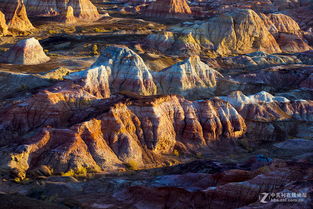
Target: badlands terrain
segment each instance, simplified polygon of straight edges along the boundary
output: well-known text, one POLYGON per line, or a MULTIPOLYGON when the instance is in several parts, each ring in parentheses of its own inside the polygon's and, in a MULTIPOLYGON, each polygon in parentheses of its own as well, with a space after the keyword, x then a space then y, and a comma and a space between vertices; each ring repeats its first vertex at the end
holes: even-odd
POLYGON ((111 209, 119 208, 140 209, 264 209, 313 209, 313 4, 312 0, 70 0, 0 0, 0 209, 111 209))

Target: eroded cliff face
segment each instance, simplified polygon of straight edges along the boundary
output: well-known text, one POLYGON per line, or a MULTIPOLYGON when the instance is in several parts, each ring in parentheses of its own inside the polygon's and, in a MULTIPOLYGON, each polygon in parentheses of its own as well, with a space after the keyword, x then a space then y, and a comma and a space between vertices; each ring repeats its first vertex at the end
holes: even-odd
POLYGON ((186 0, 169 0, 171 1, 163 0, 157 0, 157 1, 150 3, 147 9, 144 9, 143 13, 144 15, 159 18, 182 18, 187 19, 192 18, 192 12, 186 0))
POLYGON ((256 137, 261 140, 274 140, 278 138, 283 139, 289 137, 300 137, 305 136, 309 138, 313 136, 312 129, 313 100, 296 100, 298 99, 290 100, 281 96, 275 96, 263 91, 254 95, 246 96, 241 92, 235 92, 226 97, 222 97, 220 98, 231 103, 245 120, 248 127, 247 137, 256 137), (305 132, 302 127, 307 127, 305 132))
POLYGON ((268 29, 273 35, 277 41, 283 52, 300 52, 310 50, 311 48, 308 44, 304 39, 303 32, 300 28, 297 22, 295 21, 290 17, 286 15, 277 13, 278 14, 274 13, 275 14, 271 14, 267 15, 261 14, 261 18, 263 19, 268 29))
POLYGON ((108 46, 102 53, 96 62, 87 70, 71 74, 66 78, 68 78, 77 82, 82 82, 86 90, 98 96, 109 97, 111 92, 112 93, 127 91, 143 95, 170 94, 177 94, 186 96, 188 98, 208 98, 214 92, 218 78, 224 77, 223 76, 200 60, 197 56, 189 58, 185 60, 159 72, 154 72, 148 68, 140 56, 133 51, 126 47, 116 46, 108 46))
POLYGON ((217 56, 230 56, 249 53, 257 51, 261 51, 269 53, 288 52, 301 52, 311 49, 303 37, 302 32, 297 24, 292 18, 282 14, 259 15, 252 10, 242 9, 236 9, 232 11, 220 14, 215 17, 210 18, 206 21, 188 22, 172 27, 167 31, 159 34, 153 34, 147 37, 146 43, 147 47, 156 48, 162 52, 170 54, 179 51, 180 54, 204 54, 212 57, 217 56))
POLYGON ((214 95, 214 91, 216 87, 218 78, 224 77, 219 73, 201 61, 199 57, 195 56, 187 59, 172 66, 154 74, 155 79, 158 87, 159 94, 175 94, 182 95, 188 98, 206 98, 210 95, 214 95))
POLYGON ((5 156, 2 161, 2 169, 13 170, 18 176, 23 177, 28 169, 33 169, 41 165, 48 165, 57 172, 65 172, 70 169, 78 170, 82 167, 96 171, 123 167, 123 163, 134 161, 141 166, 158 162, 162 162, 162 154, 172 153, 175 148, 184 154, 194 150, 205 149, 213 141, 221 139, 235 139, 245 134, 246 128, 244 120, 231 105, 218 99, 191 102, 178 96, 168 96, 136 98, 125 96, 118 99, 112 99, 98 103, 94 102, 92 96, 83 95, 78 92, 65 91, 57 92, 41 92, 24 102, 15 105, 7 109, 3 119, 8 122, 2 124, 2 134, 8 134, 9 130, 17 135, 19 131, 33 135, 23 139, 19 137, 11 141, 22 145, 2 149, 2 154, 9 153, 9 156, 5 156), (78 96, 83 96, 85 102, 79 103, 78 96), (11 130, 15 125, 19 123, 19 130, 11 130))
POLYGON ((145 64, 141 57, 131 50, 126 47, 113 46, 109 46, 103 51, 101 55, 95 63, 87 70, 75 73, 69 75, 68 78, 74 80, 82 80, 83 84, 87 90, 95 94, 99 94, 105 97, 110 97, 110 90, 114 93, 122 91, 128 91, 140 94, 141 95, 155 95, 157 92, 156 86, 149 68, 145 64))
POLYGON ((28 17, 27 13, 26 8, 22 0, 17 0, 11 1, 5 0, 1 0, 0 2, 0 6, 1 10, 5 15, 6 21, 10 29, 17 31, 29 31, 33 29, 35 29, 34 28, 28 17))

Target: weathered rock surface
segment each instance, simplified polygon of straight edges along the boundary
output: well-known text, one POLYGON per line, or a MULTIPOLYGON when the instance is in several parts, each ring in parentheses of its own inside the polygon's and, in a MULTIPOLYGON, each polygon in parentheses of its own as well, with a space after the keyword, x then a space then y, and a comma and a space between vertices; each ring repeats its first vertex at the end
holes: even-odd
POLYGON ((13 0, 15 1, 7 0, 1 0, 0 3, 0 7, 2 11, 5 15, 7 23, 10 29, 18 31, 28 31, 34 29, 34 28, 28 17, 27 13, 26 8, 22 0, 13 0))
POLYGON ((49 61, 50 59, 44 52, 42 47, 39 42, 39 41, 34 38, 31 38, 23 40, 20 41, 9 49, 9 51, 5 53, 5 61, 12 64, 30 65, 34 65, 44 63, 49 61))
POLYGON ((186 0, 168 0, 170 1, 164 0, 157 0, 157 1, 150 3, 147 9, 144 10, 144 15, 159 18, 192 18, 192 12, 186 0))
POLYGON ((0 10, 0 36, 4 36, 8 34, 8 24, 7 26, 5 16, 0 10))
POLYGON ((145 64, 141 57, 131 50, 126 47, 110 46, 103 51, 101 55, 98 59, 90 68, 84 71, 79 72, 70 74, 68 78, 73 80, 82 79, 84 84, 83 84, 87 90, 98 96, 109 97, 110 95, 110 89, 113 93, 123 91, 128 91, 136 93, 143 95, 153 95, 157 93, 156 85, 155 84, 151 72, 145 64))
POLYGON ((274 36, 276 39, 282 50, 282 51, 287 52, 300 52, 310 50, 311 48, 305 40, 304 41, 303 33, 298 24, 290 17, 286 15, 282 14, 272 14, 266 15, 268 16, 262 14, 261 16, 269 30, 274 36))
POLYGON ((64 23, 67 24, 73 24, 77 22, 77 19, 75 18, 74 13, 73 7, 69 6, 68 6, 66 10, 62 13, 60 15, 59 20, 58 18, 59 21, 64 23))
POLYGON ((308 151, 313 150, 313 140, 299 139, 288 139, 290 140, 286 140, 286 141, 274 144, 274 146, 281 149, 290 150, 310 150, 308 151))
MULTIPOLYGON (((149 44, 155 42, 152 46, 157 46, 160 44, 163 48, 165 44, 170 46, 163 50, 167 51, 174 50, 174 44, 182 45, 175 42, 179 41, 186 42, 185 45, 192 45, 189 47, 194 49, 201 48, 206 54, 226 56, 237 54, 242 54, 257 51, 262 51, 271 53, 276 52, 280 52, 281 50, 275 39, 269 31, 261 18, 252 10, 235 10, 218 16, 210 18, 208 21, 200 21, 186 25, 179 25, 171 28, 170 30, 172 38, 158 37, 154 35, 147 38, 149 44), (157 40, 163 40, 163 43, 158 43, 157 40)), ((181 53, 188 49, 185 47, 181 49, 177 48, 181 53)), ((162 33, 158 36, 164 36, 162 33)))
POLYGON ((295 100, 291 101, 281 96, 274 96, 266 92, 261 92, 254 95, 246 96, 241 92, 235 92, 227 97, 222 97, 220 98, 232 104, 240 114, 245 118, 248 128, 247 136, 256 138, 256 136, 262 140, 272 140, 278 138, 282 139, 291 136, 295 137, 300 136, 304 136, 310 139, 313 135, 312 128, 313 116, 312 118, 313 108, 313 100, 295 100), (305 127, 306 132, 301 127, 305 127))
POLYGON ((63 89, 55 88, 53 92, 43 91, 23 102, 11 106, 4 110, 5 114, 1 114, 5 122, 1 124, 2 134, 9 135, 10 130, 21 134, 37 130, 34 135, 25 140, 15 138, 21 146, 0 149, 3 155, 2 164, 2 169, 15 170, 16 174, 23 177, 28 169, 33 169, 40 165, 48 165, 57 172, 64 172, 70 169, 77 170, 83 167, 89 170, 102 170, 118 168, 124 163, 134 161, 140 166, 162 160, 162 154, 172 153, 174 149, 179 149, 182 153, 207 147, 211 142, 223 138, 229 139, 241 137, 246 131, 245 122, 232 106, 218 99, 192 102, 176 96, 168 96, 125 99, 115 101, 113 100, 98 104, 98 108, 90 105, 94 99, 75 87, 67 92, 63 89))
POLYGON ((279 96, 274 96, 264 91, 254 95, 246 96, 240 92, 235 92, 231 95, 227 97, 221 97, 222 99, 231 103, 240 113, 243 117, 250 120, 261 121, 284 120, 294 117, 296 119, 303 121, 313 121, 312 114, 313 101, 298 100, 291 101, 286 98, 279 96))
POLYGON ((215 59, 211 59, 206 62, 211 66, 216 69, 237 70, 242 69, 252 71, 258 69, 262 69, 267 68, 273 66, 281 65, 304 64, 304 62, 299 58, 298 58, 296 54, 270 54, 259 51, 251 53, 248 54, 230 57, 219 57, 215 59))
POLYGON ((32 24, 28 18, 28 17, 25 5, 23 3, 20 7, 19 5, 14 12, 12 19, 9 20, 8 24, 9 28, 14 30, 21 31, 28 31, 34 29, 33 25, 32 24))
POLYGON ((157 84, 159 94, 175 94, 182 95, 189 98, 206 98, 210 95, 213 95, 216 85, 217 79, 223 77, 222 75, 201 61, 199 57, 195 56, 187 59, 172 66, 154 74, 155 80, 157 84))
POLYGON ((219 78, 223 76, 201 61, 199 57, 191 57, 160 72, 154 72, 149 69, 144 62, 141 57, 127 47, 109 46, 102 53, 96 62, 88 70, 70 74, 67 78, 72 80, 81 81, 86 90, 98 96, 101 96, 105 98, 110 96, 110 92, 114 93, 123 91, 127 91, 143 95, 170 94, 177 94, 186 96, 188 98, 199 98, 211 96, 215 89, 218 77, 219 78))
POLYGON ((90 0, 71 0, 68 5, 73 7, 75 17, 76 17, 83 20, 92 20, 92 21, 96 20, 100 18, 100 16, 97 10, 96 6, 94 6, 90 0))
POLYGON ((63 0, 49 0, 45 1, 37 0, 24 0, 25 4, 28 11, 30 15, 34 16, 35 15, 51 15, 53 16, 61 14, 63 15, 64 13, 69 15, 71 13, 68 8, 69 6, 73 8, 73 12, 75 17, 83 21, 93 21, 99 19, 100 17, 96 7, 94 6, 90 0, 71 0, 67 1, 63 0))

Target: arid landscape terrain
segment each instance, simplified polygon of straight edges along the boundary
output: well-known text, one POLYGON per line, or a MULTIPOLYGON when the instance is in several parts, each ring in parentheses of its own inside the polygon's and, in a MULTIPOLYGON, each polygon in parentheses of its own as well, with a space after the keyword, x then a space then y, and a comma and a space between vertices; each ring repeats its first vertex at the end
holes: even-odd
POLYGON ((236 209, 313 209, 313 0, 84 0, 0 0, 0 209, 236 209))

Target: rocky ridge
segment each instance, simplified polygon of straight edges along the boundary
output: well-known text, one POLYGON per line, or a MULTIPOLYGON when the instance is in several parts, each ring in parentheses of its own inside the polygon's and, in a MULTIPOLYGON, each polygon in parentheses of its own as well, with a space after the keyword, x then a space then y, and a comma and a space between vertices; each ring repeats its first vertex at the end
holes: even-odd
MULTIPOLYGON (((7 123, 2 123, 2 134, 8 134, 6 130, 11 130, 18 123, 21 131, 29 131, 44 127, 33 136, 20 142, 25 145, 16 146, 12 145, 9 152, 6 148, 2 149, 3 155, 10 152, 10 156, 4 157, 1 164, 3 170, 15 171, 19 177, 24 177, 27 170, 34 169, 41 165, 50 166, 56 172, 65 172, 70 169, 77 170, 84 168, 90 171, 96 171, 123 167, 123 163, 134 161, 141 166, 148 163, 162 162, 162 154, 172 153, 175 148, 184 153, 194 150, 206 148, 211 142, 222 138, 231 139, 241 137, 245 132, 245 122, 232 106, 217 99, 198 102, 192 102, 176 96, 166 96, 137 99, 130 99, 114 102, 107 101, 98 105, 103 111, 98 113, 92 106, 88 109, 90 102, 82 102, 79 106, 74 104, 75 100, 65 100, 65 93, 60 92, 42 92, 27 101, 15 105, 6 110, 5 116, 7 123), (79 108, 84 108, 85 119, 80 115, 76 115, 79 108), (77 123, 79 117, 85 122, 77 123), (89 119, 91 113, 96 115, 89 119), (61 128, 64 124, 67 128, 61 128), (54 126, 50 128, 46 126, 54 126)), ((68 98, 77 98, 77 91, 66 95, 73 94, 68 98)), ((84 101, 88 101, 88 97, 84 96, 84 101)))
POLYGON ((252 137, 257 135, 257 133, 264 133, 259 135, 260 140, 274 140, 277 138, 299 137, 303 137, 305 136, 309 138, 313 137, 312 127, 313 117, 312 119, 313 107, 313 100, 296 100, 298 99, 290 100, 281 96, 274 96, 264 91, 250 96, 246 96, 241 92, 237 91, 226 97, 219 97, 223 100, 228 102, 234 106, 239 113, 246 121, 248 129, 247 136, 252 137))
POLYGON ((221 14, 204 21, 186 22, 172 27, 162 33, 149 35, 146 40, 146 46, 160 50, 161 52, 170 54, 178 50, 180 55, 193 54, 204 54, 211 57, 218 56, 231 56, 241 54, 245 54, 257 51, 261 51, 269 53, 290 52, 300 52, 312 49, 304 39, 299 27, 297 23, 289 17, 281 14, 259 15, 252 10, 237 9, 232 11, 221 14), (224 27, 216 27, 222 25, 224 27))
POLYGON ((102 53, 96 62, 87 70, 71 74, 66 78, 77 81, 81 80, 86 89, 91 92, 102 95, 104 97, 109 97, 111 91, 113 93, 124 91, 128 91, 142 95, 171 94, 178 94, 186 96, 188 98, 194 97, 196 92, 201 93, 198 98, 211 96, 216 86, 216 81, 219 77, 223 77, 219 73, 202 62, 201 62, 199 57, 195 57, 189 58, 182 62, 176 64, 160 72, 154 72, 149 69, 139 55, 126 47, 114 46, 108 46, 102 53))

